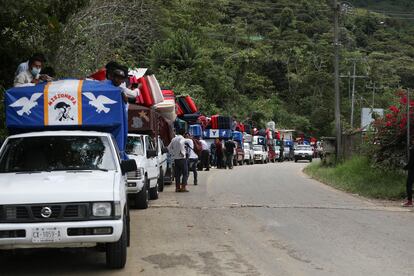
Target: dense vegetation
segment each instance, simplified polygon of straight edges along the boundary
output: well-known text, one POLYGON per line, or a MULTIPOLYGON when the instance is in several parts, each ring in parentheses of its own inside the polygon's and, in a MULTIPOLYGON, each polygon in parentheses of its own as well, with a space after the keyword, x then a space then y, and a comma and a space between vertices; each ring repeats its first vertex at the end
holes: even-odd
MULTIPOLYGON (((332 1, 316 0, 210 0, 163 0, 143 1, 111 0, 7 1, 1 0, 1 44, 0 48, 3 66, 0 70, 0 85, 6 88, 11 85, 16 66, 34 52, 44 52, 48 59, 48 65, 52 65, 60 76, 83 77, 114 59, 131 66, 148 67, 157 74, 163 85, 173 88, 177 94, 189 94, 193 96, 203 112, 209 114, 219 112, 235 116, 240 119, 251 118, 259 125, 272 118, 279 127, 296 128, 312 135, 331 135, 333 128, 333 64, 332 1)), ((414 32, 413 21, 372 12, 365 9, 354 9, 352 13, 341 15, 341 74, 346 75, 353 69, 352 59, 356 59, 356 74, 368 77, 356 81, 357 101, 356 110, 372 105, 371 89, 365 87, 371 82, 380 87, 375 97, 375 107, 386 107, 395 90, 400 87, 414 87, 414 32)), ((369 9, 408 10, 413 6, 412 1, 387 1, 359 0, 352 3, 369 9)), ((342 78, 342 114, 345 127, 349 125, 350 107, 348 78, 342 78)))

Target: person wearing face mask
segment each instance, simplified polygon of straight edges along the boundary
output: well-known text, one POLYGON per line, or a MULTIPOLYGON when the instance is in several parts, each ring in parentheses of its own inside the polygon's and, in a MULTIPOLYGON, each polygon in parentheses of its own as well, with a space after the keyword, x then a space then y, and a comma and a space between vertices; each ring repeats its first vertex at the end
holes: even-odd
POLYGON ((17 87, 29 86, 33 86, 39 83, 40 79, 40 75, 41 69, 43 65, 43 59, 37 56, 33 56, 33 57, 29 59, 28 68, 28 69, 23 71, 16 76, 14 82, 14 86, 17 87))
MULTIPOLYGON (((29 60, 26 61, 21 63, 20 63, 15 73, 15 77, 22 72, 27 70, 29 67, 29 60)), ((36 53, 31 57, 35 58, 39 58, 41 59, 43 64, 47 63, 46 62, 45 56, 41 53, 36 53)))

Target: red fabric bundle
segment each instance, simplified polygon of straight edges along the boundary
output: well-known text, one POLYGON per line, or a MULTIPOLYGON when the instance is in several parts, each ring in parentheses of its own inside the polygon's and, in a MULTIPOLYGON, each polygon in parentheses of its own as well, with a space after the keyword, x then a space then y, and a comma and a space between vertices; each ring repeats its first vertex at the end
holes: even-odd
POLYGON ((90 78, 97 80, 102 81, 106 79, 106 70, 107 69, 103 68, 94 73, 87 77, 90 78))
POLYGON ((185 96, 185 100, 187 103, 192 113, 194 113, 198 112, 198 109, 195 104, 193 100, 190 96, 185 96))
POLYGON ((152 97, 152 94, 147 81, 145 77, 141 77, 143 78, 139 78, 138 81, 141 85, 140 90, 141 93, 140 94, 142 97, 142 103, 139 104, 149 107, 153 105, 154 105, 154 101, 152 97))

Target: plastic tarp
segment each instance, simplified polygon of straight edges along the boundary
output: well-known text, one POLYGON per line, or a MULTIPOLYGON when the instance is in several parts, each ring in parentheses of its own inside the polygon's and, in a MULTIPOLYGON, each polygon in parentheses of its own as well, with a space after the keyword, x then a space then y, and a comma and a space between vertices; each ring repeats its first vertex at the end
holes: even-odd
POLYGON ((127 128, 127 112, 125 104, 122 98, 120 89, 108 83, 90 80, 60 80, 55 82, 43 83, 35 86, 14 88, 7 90, 5 95, 6 115, 6 123, 7 127, 11 133, 19 133, 35 131, 54 130, 91 130, 111 133, 115 138, 123 158, 126 158, 125 149, 128 129, 127 128))

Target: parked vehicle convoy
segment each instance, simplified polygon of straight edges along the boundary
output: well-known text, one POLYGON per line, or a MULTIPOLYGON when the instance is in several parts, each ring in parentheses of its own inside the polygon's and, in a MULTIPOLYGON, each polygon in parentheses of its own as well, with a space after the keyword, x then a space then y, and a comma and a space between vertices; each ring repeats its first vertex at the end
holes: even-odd
POLYGON ((313 154, 313 150, 311 146, 307 145, 297 145, 294 150, 294 161, 296 162, 299 160, 307 160, 310 162, 312 162, 313 154))
MULTIPOLYGON (((158 199, 158 191, 163 191, 164 186, 164 182, 171 183, 171 176, 172 170, 168 167, 171 163, 166 161, 168 157, 165 145, 169 144, 173 136, 172 123, 170 123, 157 112, 153 109, 138 105, 130 104, 128 110, 128 130, 130 134, 136 134, 143 135, 144 155, 142 155, 153 159, 150 163, 155 163, 156 170, 156 174, 152 173, 153 170, 151 165, 150 174, 147 173, 147 177, 150 199, 158 199), (152 157, 152 151, 156 150, 156 156, 152 157), (149 156, 147 153, 148 150, 149 156)), ((134 176, 129 173, 130 183, 134 182, 137 178, 130 178, 134 176)), ((145 205, 142 206, 146 209, 145 205)))
POLYGON ((24 88, 12 88, 6 92, 6 124, 10 133, 18 133, 7 138, 0 150, 0 249, 35 248, 100 247, 106 250, 106 263, 109 268, 124 268, 126 261, 129 242, 129 210, 126 198, 126 173, 137 170, 135 160, 126 160, 125 149, 126 140, 125 123, 125 106, 118 87, 93 81, 64 80, 24 88))
POLYGON ((255 145, 253 146, 254 154, 254 159, 256 163, 259 162, 263 164, 266 163, 268 163, 268 154, 263 145, 255 145))
POLYGON ((244 143, 244 162, 249 165, 254 164, 254 151, 252 145, 253 144, 248 143, 244 143))
POLYGON ((148 199, 158 199, 158 179, 159 175, 157 155, 157 151, 151 137, 148 135, 134 134, 128 134, 127 152, 128 156, 131 160, 135 160, 137 167, 136 171, 128 173, 128 186, 127 191, 130 202, 134 204, 135 207, 139 209, 146 209, 148 206, 148 199))

